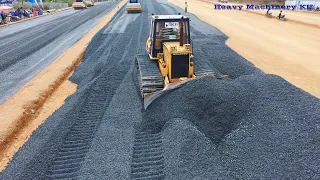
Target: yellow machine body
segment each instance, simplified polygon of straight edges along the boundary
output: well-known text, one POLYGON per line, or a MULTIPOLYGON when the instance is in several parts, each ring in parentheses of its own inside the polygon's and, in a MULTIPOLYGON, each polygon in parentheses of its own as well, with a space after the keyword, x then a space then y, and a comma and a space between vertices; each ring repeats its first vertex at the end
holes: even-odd
POLYGON ((144 101, 144 108, 146 109, 151 102, 163 94, 171 91, 182 86, 185 83, 198 77, 209 76, 213 76, 216 74, 210 69, 195 69, 193 61, 192 49, 190 37, 190 26, 188 17, 181 15, 153 15, 151 18, 150 29, 150 33, 145 45, 147 53, 145 54, 139 54, 135 57, 138 81, 141 95, 144 101))
POLYGON ((75 1, 72 5, 73 8, 76 9, 83 9, 87 8, 87 5, 84 1, 80 0, 75 0, 75 1))
POLYGON ((141 7, 126 7, 126 11, 131 12, 141 12, 141 7))
MULTIPOLYGON (((180 46, 179 42, 164 42, 163 45, 163 53, 159 53, 157 54, 157 58, 152 58, 149 53, 149 55, 150 59, 158 61, 158 67, 161 74, 164 79, 165 86, 168 86, 170 82, 171 83, 182 81, 189 79, 195 78, 194 71, 194 65, 192 61, 190 60, 193 58, 192 54, 192 50, 190 44, 185 44, 182 46, 180 46), (176 55, 187 55, 188 57, 188 71, 187 76, 183 77, 173 77, 173 74, 176 69, 175 69, 171 66, 172 64, 172 58, 176 55)), ((151 52, 150 51, 151 42, 152 42, 150 37, 147 41, 147 51, 151 52)))
POLYGON ((85 2, 89 8, 89 6, 94 6, 94 2, 91 0, 86 0, 85 2))
POLYGON ((142 10, 141 4, 137 1, 139 0, 129 0, 126 6, 126 11, 129 13, 140 13, 142 10))

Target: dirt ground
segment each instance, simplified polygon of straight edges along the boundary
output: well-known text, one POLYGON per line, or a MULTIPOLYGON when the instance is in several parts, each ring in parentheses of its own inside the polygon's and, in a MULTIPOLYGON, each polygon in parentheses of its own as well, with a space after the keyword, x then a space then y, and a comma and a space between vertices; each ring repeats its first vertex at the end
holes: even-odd
MULTIPOLYGON (((253 13, 249 13, 245 11, 233 10, 215 10, 212 3, 197 0, 195 1, 188 1, 188 11, 194 14, 204 21, 218 28, 230 38, 225 43, 242 56, 250 61, 256 66, 265 72, 278 75, 300 88, 319 98, 320 98, 320 53, 319 49, 320 45, 320 28, 296 23, 291 21, 285 22, 274 19, 270 19, 253 13)), ((168 0, 184 9, 184 0, 168 0)), ((309 16, 308 13, 300 12, 289 12, 296 13, 297 16, 309 16)), ((315 18, 312 22, 316 24, 320 22, 315 18)), ((307 22, 311 22, 310 18, 307 22)), ((316 14, 310 14, 313 16, 316 14)))
POLYGON ((26 128, 21 129, 21 130, 18 135, 17 133, 16 135, 12 141, 11 145, 9 146, 0 153, 0 172, 5 167, 8 162, 22 145, 28 140, 33 131, 37 129, 39 125, 43 123, 46 119, 58 109, 59 109, 64 102, 66 98, 76 92, 76 85, 72 83, 69 81, 64 81, 54 92, 47 100, 38 112, 39 113, 36 118, 31 121, 30 122, 26 128))
POLYGON ((34 130, 36 130, 47 118, 64 104, 66 98, 76 92, 76 85, 70 82, 68 78, 73 72, 74 68, 80 63, 87 46, 96 33, 100 30, 110 21, 113 16, 127 1, 122 1, 119 5, 112 10, 101 19, 94 28, 93 28, 80 40, 59 57, 54 62, 22 88, 13 96, 4 103, 0 105, 0 115, 1 119, 0 124, 0 172, 4 170, 6 166, 13 156, 19 149, 29 138, 34 130))
MULTIPOLYGON (((320 27, 320 13, 318 12, 309 11, 303 10, 285 10, 287 9, 283 10, 283 13, 286 17, 288 19, 291 21, 293 21, 308 25, 312 25, 315 26, 320 27)), ((253 13, 263 15, 266 13, 266 10, 246 10, 247 4, 243 3, 230 3, 230 2, 226 4, 227 3, 218 3, 214 1, 208 0, 200 0, 203 1, 209 2, 213 4, 230 5, 243 5, 242 11, 250 12, 253 13)), ((280 10, 271 10, 272 16, 275 17, 280 13, 280 10)))

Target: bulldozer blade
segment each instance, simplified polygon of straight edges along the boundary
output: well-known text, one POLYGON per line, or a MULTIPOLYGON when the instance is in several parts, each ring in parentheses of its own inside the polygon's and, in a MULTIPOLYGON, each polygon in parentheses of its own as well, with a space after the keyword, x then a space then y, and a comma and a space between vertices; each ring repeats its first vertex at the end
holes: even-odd
MULTIPOLYGON (((207 77, 218 78, 215 75, 211 74, 208 74, 204 75, 198 76, 195 78, 191 78, 181 81, 173 83, 168 84, 163 90, 148 94, 148 96, 144 98, 144 109, 146 110, 148 106, 151 106, 149 105, 153 103, 152 102, 165 94, 177 89, 184 86, 185 85, 189 82, 198 79, 207 77)), ((224 76, 220 79, 226 79, 227 77, 228 76, 224 76)))
POLYGON ((191 80, 192 79, 189 79, 187 80, 174 83, 171 83, 162 90, 160 91, 158 91, 152 94, 147 97, 144 98, 144 109, 146 110, 147 108, 153 101, 166 94, 181 87, 191 80))

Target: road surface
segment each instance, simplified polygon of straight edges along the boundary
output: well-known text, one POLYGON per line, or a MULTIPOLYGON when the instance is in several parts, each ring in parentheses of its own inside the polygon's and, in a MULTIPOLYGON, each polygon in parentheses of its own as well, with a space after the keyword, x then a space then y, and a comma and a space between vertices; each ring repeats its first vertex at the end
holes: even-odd
POLYGON ((0 93, 0 105, 19 90, 23 86, 36 75, 55 60, 62 53, 76 42, 98 22, 100 18, 104 15, 116 5, 115 1, 108 3, 102 3, 84 10, 67 10, 55 14, 42 17, 0 28, 0 37, 1 41, 0 48, 0 93))

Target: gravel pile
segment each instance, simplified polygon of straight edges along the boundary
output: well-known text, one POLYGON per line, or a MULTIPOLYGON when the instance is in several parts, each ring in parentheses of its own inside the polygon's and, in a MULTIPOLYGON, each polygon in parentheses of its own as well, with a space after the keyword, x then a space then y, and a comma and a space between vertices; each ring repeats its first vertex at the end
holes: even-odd
POLYGON ((295 87, 276 75, 248 75, 232 80, 224 81, 211 78, 204 78, 193 81, 157 99, 149 106, 144 119, 145 129, 151 129, 162 130, 168 146, 172 147, 178 140, 181 148, 175 147, 174 153, 179 155, 178 160, 171 157, 172 153, 168 153, 167 159, 172 162, 169 175, 173 177, 185 176, 189 178, 199 175, 209 175, 205 172, 210 172, 211 179, 215 177, 222 178, 230 177, 243 179, 276 178, 304 179, 310 177, 319 177, 320 170, 319 166, 320 144, 319 140, 320 132, 320 100, 295 87), (192 168, 187 171, 181 171, 180 167, 202 167, 197 173, 192 168), (182 118, 189 123, 188 127, 182 122, 173 119, 182 118), (203 133, 201 136, 195 134, 194 128, 203 133))
MULTIPOLYGON (((217 156, 217 151, 214 145, 210 140, 191 123, 187 120, 182 118, 175 118, 168 121, 163 128, 162 135, 163 133, 163 140, 165 163, 166 179, 218 179, 220 174, 224 174, 222 166, 219 162, 219 156, 217 156)), ((219 179, 233 179, 225 175, 219 179)))

